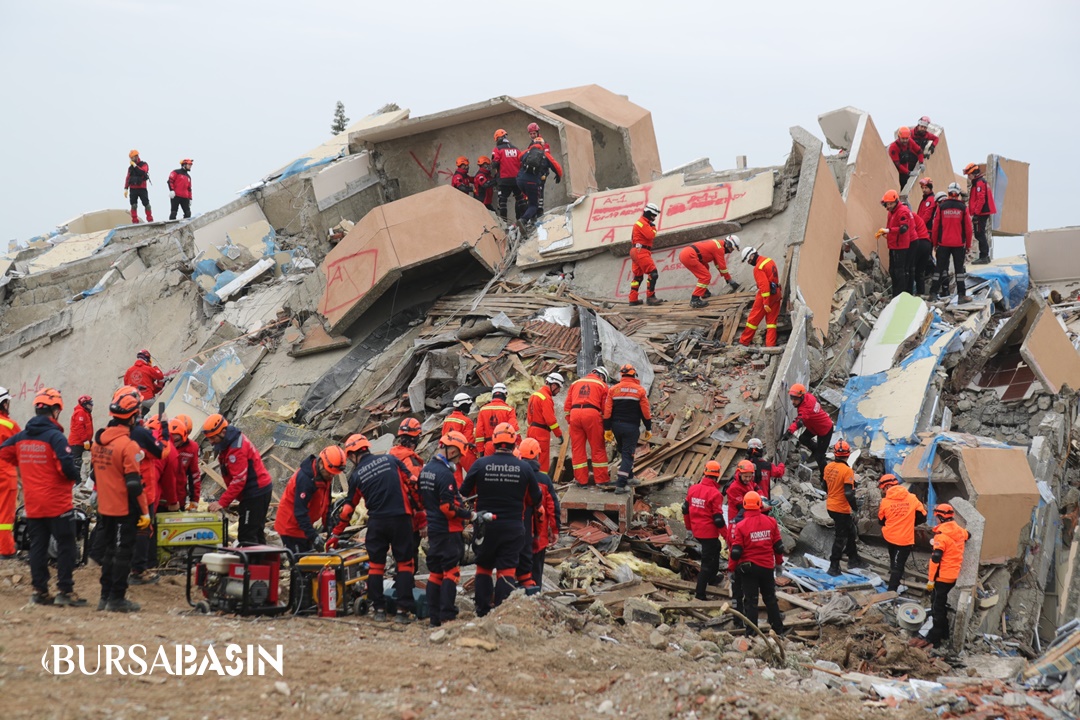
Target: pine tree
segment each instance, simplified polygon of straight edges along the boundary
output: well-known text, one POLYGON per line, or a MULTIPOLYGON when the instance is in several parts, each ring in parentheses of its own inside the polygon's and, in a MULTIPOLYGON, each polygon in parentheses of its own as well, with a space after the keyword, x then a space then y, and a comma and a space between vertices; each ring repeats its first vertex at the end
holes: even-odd
POLYGON ((332 125, 331 126, 331 134, 336 135, 346 130, 350 119, 345 114, 345 106, 341 101, 337 101, 332 125))

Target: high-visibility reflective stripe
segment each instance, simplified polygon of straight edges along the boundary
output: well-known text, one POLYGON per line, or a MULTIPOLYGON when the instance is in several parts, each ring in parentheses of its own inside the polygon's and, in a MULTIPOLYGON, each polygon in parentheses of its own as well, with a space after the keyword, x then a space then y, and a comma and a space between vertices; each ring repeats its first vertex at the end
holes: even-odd
POLYGON ((539 397, 545 400, 547 396, 543 393, 539 391, 534 391, 532 394, 533 397, 539 397))
POLYGON ((15 528, 13 524, 0 524, 0 532, 7 531, 11 531, 15 528))
POLYGON ((747 323, 746 327, 750 329, 755 329, 755 331, 758 327, 758 325, 750 324, 752 323, 747 323))
POLYGON ((767 258, 763 260, 762 260, 758 267, 759 270, 763 270, 766 266, 771 260, 772 259, 767 258))
POLYGON ((761 293, 761 297, 763 298, 766 298, 770 296, 771 294, 771 292, 764 292, 766 293, 761 293))
POLYGON ((559 428, 559 424, 557 422, 552 424, 551 423, 550 427, 553 431, 554 430, 559 428))
POLYGON ((766 327, 768 329, 776 329, 777 327, 777 325, 773 324, 767 324, 766 327))
POLYGON ((584 462, 586 463, 578 464, 573 464, 572 467, 574 469, 578 469, 587 468, 588 466, 588 462, 584 462))
POLYGON ((640 282, 636 281, 632 281, 630 285, 632 288, 636 288, 640 286, 640 282))
POLYGON ((0 418, 0 426, 9 429, 14 429, 14 424, 11 420, 4 418, 0 418))
POLYGON ((707 288, 708 286, 708 284, 702 283, 697 283, 696 286, 698 288, 707 288))
POLYGON ((447 417, 444 422, 452 422, 464 425, 467 423, 464 419, 451 417, 447 417))

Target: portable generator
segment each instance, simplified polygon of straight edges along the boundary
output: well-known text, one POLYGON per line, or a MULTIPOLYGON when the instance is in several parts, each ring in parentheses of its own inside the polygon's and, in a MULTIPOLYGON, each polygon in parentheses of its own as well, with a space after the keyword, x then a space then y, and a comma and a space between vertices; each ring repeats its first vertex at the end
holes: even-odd
POLYGON ((187 564, 186 596, 188 604, 204 614, 213 611, 235 613, 241 615, 273 615, 288 611, 296 603, 292 595, 296 584, 290 581, 288 597, 283 599, 280 587, 280 579, 283 571, 291 573, 293 566, 293 554, 283 547, 264 545, 251 545, 238 547, 208 546, 195 546, 190 549, 187 564), (201 592, 202 599, 193 602, 192 593, 193 585, 201 592))
POLYGON ((292 584, 298 588, 294 595, 296 603, 293 609, 296 614, 317 614, 323 617, 352 614, 363 615, 367 612, 367 585, 369 574, 369 555, 362 546, 331 551, 307 553, 298 556, 293 566, 292 584))
MULTIPOLYGON (((161 512, 156 515, 158 559, 161 566, 167 566, 170 560, 183 559, 190 549, 200 546, 224 546, 228 541, 228 520, 224 513, 192 512, 161 512)), ((196 556, 203 553, 195 551, 196 556)), ((182 569, 182 565, 176 569, 182 569)))

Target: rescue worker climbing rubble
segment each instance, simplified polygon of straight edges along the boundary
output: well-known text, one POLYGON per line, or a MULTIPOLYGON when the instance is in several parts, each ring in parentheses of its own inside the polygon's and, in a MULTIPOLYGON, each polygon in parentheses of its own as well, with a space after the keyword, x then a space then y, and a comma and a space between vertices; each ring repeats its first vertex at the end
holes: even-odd
POLYGON ((495 452, 494 444, 492 440, 494 429, 501 423, 509 423, 517 433, 518 425, 516 410, 507 403, 508 390, 505 384, 500 382, 495 384, 492 388, 492 399, 479 410, 476 423, 476 443, 478 451, 482 450, 484 455, 489 455, 495 452))
POLYGON ((491 166, 490 158, 486 156, 479 156, 477 161, 478 169, 473 179, 474 191, 474 196, 489 210, 494 210, 493 199, 494 194, 497 183, 493 176, 491 166))
MULTIPOLYGON (((531 143, 541 145, 551 161, 551 169, 558 165, 550 154, 550 146, 540 135, 540 127, 536 122, 532 122, 527 127, 527 131, 531 139, 531 143)), ((539 190, 537 197, 538 214, 543 214, 544 210, 544 191, 547 178, 547 174, 540 175, 539 190)), ((556 184, 560 183, 562 179, 562 169, 559 165, 559 171, 556 180, 556 184)))
POLYGON ((93 405, 93 398, 87 394, 79 397, 77 404, 72 411, 68 441, 72 449, 73 459, 81 474, 83 463, 83 453, 90 450, 94 432, 92 415, 93 405))
POLYGON ((153 222, 153 218, 148 194, 147 185, 149 181, 148 164, 140 158, 138 150, 130 150, 129 155, 129 164, 124 185, 124 197, 130 199, 130 211, 132 223, 141 223, 137 210, 138 203, 141 199, 145 212, 147 222, 153 222))
POLYGON ((314 526, 315 521, 320 521, 324 530, 329 528, 330 497, 334 478, 344 472, 347 462, 346 452, 339 446, 329 445, 317 455, 309 455, 289 479, 282 494, 274 524, 274 528, 281 538, 282 545, 295 554, 325 549, 325 540, 314 526))
POLYGON ((969 192, 968 209, 972 220, 974 236, 978 243, 979 255, 971 264, 987 264, 990 260, 990 252, 988 230, 988 224, 990 219, 997 211, 993 195, 983 174, 982 168, 978 164, 970 163, 963 170, 969 181, 969 192))
POLYGON ((679 260, 696 278, 695 288, 692 292, 690 303, 692 307, 701 308, 707 305, 706 299, 712 294, 709 288, 711 281, 710 264, 714 264, 733 292, 738 290, 739 284, 733 280, 727 268, 726 255, 741 249, 737 235, 729 235, 723 239, 714 239, 702 241, 682 248, 679 253, 679 260))
POLYGON ((643 437, 646 442, 651 439, 652 418, 647 392, 638 379, 637 370, 632 364, 624 364, 620 369, 620 381, 608 390, 604 406, 603 418, 605 442, 615 442, 620 459, 614 491, 620 494, 629 493, 629 487, 641 484, 633 476, 633 463, 639 437, 643 437), (644 435, 640 436, 641 425, 646 429, 644 435))
POLYGON ((783 299, 779 279, 779 272, 775 262, 770 258, 760 256, 756 248, 749 246, 742 249, 741 253, 744 263, 752 265, 757 292, 755 299, 748 316, 746 326, 739 340, 740 344, 749 347, 753 341, 762 319, 766 321, 765 347, 775 347, 778 342, 777 323, 782 306, 783 299))
POLYGON ((719 569, 721 545, 721 534, 725 527, 723 512, 723 497, 717 482, 721 473, 721 464, 713 459, 706 463, 702 479, 697 483, 689 487, 682 508, 687 528, 701 547, 701 563, 696 585, 695 598, 699 600, 707 600, 707 587, 715 582, 719 569))
POLYGON ((209 416, 203 425, 202 431, 205 438, 211 445, 219 460, 222 479, 226 485, 226 489, 219 499, 210 503, 207 510, 212 513, 228 509, 232 502, 238 500, 239 519, 237 537, 238 543, 266 544, 265 524, 272 493, 272 479, 264 464, 260 453, 239 428, 229 423, 221 414, 216 413, 209 416))
POLYGON ((758 438, 751 438, 747 443, 748 460, 753 463, 755 470, 754 481, 758 492, 766 499, 771 498, 771 481, 783 477, 786 471, 785 463, 774 463, 765 458, 765 450, 763 441, 758 438))
POLYGON ((544 386, 531 394, 526 409, 527 437, 535 439, 539 444, 540 449, 537 459, 540 471, 545 473, 549 472, 551 461, 551 437, 553 433, 558 440, 563 440, 563 434, 555 415, 554 398, 566 384, 563 375, 557 372, 552 372, 546 376, 544 386))
POLYGON ((646 296, 645 302, 649 305, 659 305, 665 302, 656 296, 656 285, 659 273, 652 256, 652 249, 657 233, 657 229, 655 223, 660 211, 654 203, 648 203, 644 208, 641 216, 635 223, 632 230, 630 255, 632 279, 630 284, 629 305, 634 306, 643 304, 639 297, 639 290, 643 280, 648 277, 646 296))
POLYGON ((525 198, 518 185, 517 178, 521 166, 522 152, 512 144, 507 133, 504 129, 497 129, 494 134, 495 146, 491 154, 493 175, 497 179, 496 184, 498 195, 498 214, 506 222, 508 218, 508 200, 511 194, 515 199, 515 219, 520 219, 525 211, 525 198))
POLYGON ((888 146, 888 154, 898 172, 900 189, 904 188, 910 175, 919 163, 923 163, 925 159, 922 150, 917 143, 913 142, 910 128, 905 126, 898 129, 896 139, 888 146))
POLYGON ((922 151, 926 160, 930 157, 936 149, 940 139, 937 135, 929 132, 930 117, 926 116, 922 116, 918 121, 912 132, 911 139, 922 151))
POLYGON ((948 618, 948 594, 955 586, 962 568, 965 545, 971 534, 955 522, 955 510, 951 504, 943 503, 934 507, 934 515, 937 522, 933 529, 932 550, 927 574, 929 578, 925 588, 930 594, 932 626, 925 639, 915 638, 909 643, 917 647, 933 646, 938 647, 951 636, 948 618))
POLYGON ((847 463, 851 453, 850 445, 844 440, 839 440, 833 447, 834 461, 825 466, 823 485, 827 495, 826 505, 828 513, 834 524, 834 538, 830 558, 829 575, 836 576, 841 575, 840 562, 843 555, 848 555, 848 568, 862 568, 867 567, 858 554, 857 543, 857 532, 854 516, 858 509, 858 504, 855 494, 855 473, 847 463))
POLYGON ((152 363, 151 355, 149 349, 142 349, 137 354, 136 362, 124 373, 124 384, 136 387, 140 392, 144 401, 152 400, 165 387, 165 375, 159 367, 152 363))
POLYGON ((607 369, 599 365, 586 376, 575 381, 570 385, 564 405, 564 412, 567 418, 574 479, 579 486, 586 486, 589 481, 589 466, 591 457, 593 482, 598 486, 605 486, 609 481, 608 456, 604 438, 603 415, 609 390, 607 369))
POLYGON ((908 489, 902 486, 894 474, 885 474, 880 479, 878 485, 884 495, 879 505, 878 516, 882 529, 882 536, 887 545, 890 562, 890 572, 887 591, 898 591, 909 554, 914 550, 915 538, 915 526, 925 523, 927 518, 926 508, 908 489))
POLYGON ((834 425, 830 416, 822 408, 816 397, 807 391, 805 385, 796 382, 789 390, 789 396, 796 411, 796 417, 780 439, 785 440, 789 438, 801 427, 806 428, 799 438, 799 443, 809 449, 819 471, 822 472, 826 464, 826 454, 832 436, 834 425))
POLYGON ((556 185, 562 181, 562 167, 551 154, 542 138, 536 137, 523 154, 517 179, 518 186, 526 200, 526 211, 518 218, 521 223, 530 223, 542 212, 544 184, 549 173, 554 173, 556 185))
POLYGON ((454 429, 441 436, 438 451, 421 470, 419 477, 419 492, 428 520, 428 548, 426 559, 429 575, 426 592, 430 623, 434 628, 457 618, 458 612, 456 604, 457 585, 460 580, 460 565, 464 557, 464 544, 462 533, 466 522, 475 518, 475 513, 469 509, 459 491, 459 486, 455 477, 456 466, 461 460, 469 445, 464 434, 454 429))

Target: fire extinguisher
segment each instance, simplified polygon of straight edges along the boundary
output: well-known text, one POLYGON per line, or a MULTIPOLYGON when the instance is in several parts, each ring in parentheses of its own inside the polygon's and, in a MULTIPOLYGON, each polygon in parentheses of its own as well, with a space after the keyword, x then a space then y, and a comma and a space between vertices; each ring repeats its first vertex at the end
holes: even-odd
POLYGON ((328 567, 322 570, 319 574, 319 617, 336 617, 337 613, 337 587, 336 574, 334 570, 328 567))

